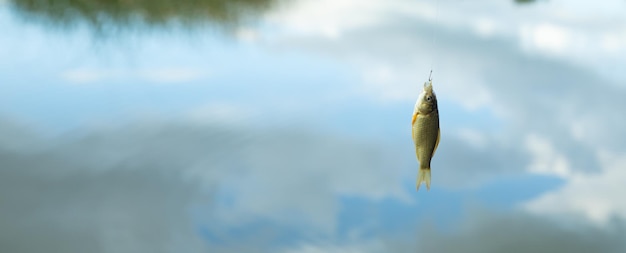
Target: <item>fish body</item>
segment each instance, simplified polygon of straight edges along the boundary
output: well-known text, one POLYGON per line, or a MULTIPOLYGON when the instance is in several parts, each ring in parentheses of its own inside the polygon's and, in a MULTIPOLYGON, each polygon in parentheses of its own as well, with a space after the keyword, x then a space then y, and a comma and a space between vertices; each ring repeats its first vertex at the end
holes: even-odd
POLYGON ((416 155, 419 165, 416 189, 418 190, 423 181, 429 191, 430 189, 431 168, 430 166, 431 160, 438 146, 440 137, 439 117, 436 97, 432 85, 432 81, 424 82, 424 87, 417 100, 414 109, 412 120, 412 137, 415 145, 416 155))

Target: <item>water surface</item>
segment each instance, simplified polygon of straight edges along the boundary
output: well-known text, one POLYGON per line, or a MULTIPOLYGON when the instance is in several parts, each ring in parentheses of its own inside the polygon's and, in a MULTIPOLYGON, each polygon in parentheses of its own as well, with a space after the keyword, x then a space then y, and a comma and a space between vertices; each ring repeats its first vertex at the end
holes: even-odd
POLYGON ((460 252, 623 252, 625 205, 623 200, 626 160, 624 139, 626 98, 626 1, 462 1, 442 0, 406 1, 208 0, 204 1, 0 0, 0 155, 0 252, 460 252), (414 102, 432 67, 441 118, 442 139, 432 165, 432 190, 415 192, 417 166, 409 126, 414 102))

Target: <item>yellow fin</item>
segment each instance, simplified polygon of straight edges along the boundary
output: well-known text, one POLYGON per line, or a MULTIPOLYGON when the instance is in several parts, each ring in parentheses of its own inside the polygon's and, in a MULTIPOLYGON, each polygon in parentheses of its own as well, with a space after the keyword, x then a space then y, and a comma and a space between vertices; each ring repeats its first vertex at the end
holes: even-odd
POLYGON ((413 126, 415 123, 419 113, 417 111, 415 112, 414 113, 412 119, 412 124, 411 122, 412 128, 412 138, 415 139, 415 131, 413 127, 413 126))
POLYGON ((425 182, 427 190, 429 191, 430 190, 431 176, 431 170, 429 169, 419 169, 418 174, 416 190, 418 192, 422 182, 425 182))
POLYGON ((438 134, 435 146, 433 152, 431 156, 431 158, 435 156, 434 155, 438 147, 438 146, 440 139, 440 128, 438 131, 438 134))

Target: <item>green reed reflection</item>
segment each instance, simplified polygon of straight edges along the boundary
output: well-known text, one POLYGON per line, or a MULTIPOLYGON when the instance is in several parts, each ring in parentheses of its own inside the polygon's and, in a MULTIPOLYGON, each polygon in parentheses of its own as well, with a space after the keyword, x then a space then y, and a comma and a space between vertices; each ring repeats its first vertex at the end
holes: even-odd
POLYGON ((182 25, 188 27, 211 25, 223 28, 231 28, 253 19, 276 5, 277 0, 10 0, 11 7, 19 15, 29 21, 34 21, 56 26, 71 27, 84 23, 93 28, 100 30, 111 28, 128 28, 137 26, 158 27, 165 27, 175 25, 182 25))

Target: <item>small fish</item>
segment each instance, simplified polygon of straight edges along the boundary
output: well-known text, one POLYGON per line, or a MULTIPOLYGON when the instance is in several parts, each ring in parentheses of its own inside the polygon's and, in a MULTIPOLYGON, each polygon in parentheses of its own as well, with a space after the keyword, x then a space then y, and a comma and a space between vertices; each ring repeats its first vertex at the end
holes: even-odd
POLYGON ((421 183, 425 182, 427 189, 430 190, 431 174, 431 168, 430 166, 431 160, 438 146, 440 138, 439 117, 436 97, 432 85, 432 81, 430 81, 426 82, 425 81, 423 90, 419 96, 415 105, 412 120, 412 136, 415 146, 417 159, 419 162, 419 168, 416 188, 419 190, 421 183))

